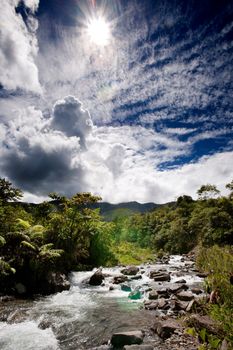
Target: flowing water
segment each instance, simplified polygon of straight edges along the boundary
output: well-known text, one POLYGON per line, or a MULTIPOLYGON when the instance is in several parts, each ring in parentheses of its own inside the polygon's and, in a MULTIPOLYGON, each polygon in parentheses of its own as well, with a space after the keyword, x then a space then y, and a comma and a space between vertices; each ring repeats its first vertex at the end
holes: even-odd
MULTIPOLYGON (((92 287, 85 283, 94 272, 73 272, 70 276, 71 287, 69 291, 65 291, 47 297, 43 297, 33 302, 29 301, 19 301, 12 303, 6 303, 5 308, 13 310, 20 310, 23 314, 24 318, 23 322, 9 324, 5 322, 0 322, 0 350, 82 350, 97 346, 106 343, 115 331, 145 330, 147 338, 150 340, 150 328, 153 323, 153 319, 156 311, 152 312, 143 309, 143 301, 147 295, 148 285, 158 287, 159 283, 154 282, 148 278, 149 271, 154 269, 165 268, 171 272, 171 282, 174 282, 181 278, 185 279, 189 285, 198 284, 202 281, 189 269, 185 272, 180 272, 184 264, 179 256, 173 256, 168 265, 145 265, 140 267, 142 274, 142 278, 138 280, 131 280, 130 285, 132 290, 140 289, 142 293, 142 298, 134 301, 128 298, 129 292, 122 291, 120 285, 114 285, 114 290, 109 290, 113 276, 120 274, 120 267, 103 269, 103 272, 110 276, 105 278, 105 286, 92 287)), ((162 286, 166 286, 167 282, 163 282, 162 286)))

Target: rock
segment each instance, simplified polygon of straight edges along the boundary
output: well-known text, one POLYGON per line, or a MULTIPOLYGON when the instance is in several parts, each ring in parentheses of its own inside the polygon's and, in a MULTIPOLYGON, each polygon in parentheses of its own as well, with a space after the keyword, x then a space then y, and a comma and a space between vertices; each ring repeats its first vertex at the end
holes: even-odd
POLYGON ((183 290, 187 290, 188 288, 189 287, 185 284, 173 284, 175 285, 171 285, 169 288, 169 292, 172 294, 176 294, 176 293, 181 291, 183 290))
POLYGON ((153 276, 154 281, 170 281, 171 278, 169 273, 158 272, 157 274, 153 276))
POLYGON ((114 286, 110 285, 109 287, 109 291, 113 291, 114 290, 114 286))
POLYGON ((64 274, 57 272, 52 272, 48 274, 47 279, 47 283, 46 285, 42 287, 42 293, 46 293, 44 294, 51 293, 56 293, 61 292, 64 290, 69 290, 70 288, 70 284, 65 275, 66 274, 64 274))
POLYGON ((128 296, 128 298, 130 298, 132 300, 136 300, 141 299, 142 295, 140 291, 138 290, 134 290, 136 291, 132 291, 128 296))
POLYGON ((136 266, 129 266, 121 270, 121 273, 125 275, 131 275, 129 276, 135 275, 139 272, 139 268, 136 266))
POLYGON ((128 279, 128 277, 123 275, 118 275, 120 276, 114 276, 113 281, 114 284, 118 284, 126 282, 128 279))
POLYGON ((141 274, 137 274, 137 275, 131 277, 130 279, 133 280, 137 280, 142 279, 142 278, 141 274))
POLYGON ((181 328, 180 323, 179 325, 178 321, 171 319, 167 319, 169 320, 160 320, 155 323, 154 328, 156 332, 162 339, 166 339, 170 337, 174 332, 181 328))
POLYGON ((125 346, 124 346, 123 350, 153 350, 154 348, 153 346, 149 345, 127 345, 125 346))
POLYGON ((101 345, 103 346, 95 347, 88 350, 110 350, 113 348, 108 345, 101 345))
POLYGON ((184 301, 189 301, 193 299, 194 299, 194 295, 190 292, 184 291, 182 291, 176 294, 176 295, 179 300, 184 301))
POLYGON ((167 288, 163 287, 161 288, 160 288, 156 290, 160 297, 168 298, 169 297, 169 293, 167 288))
POLYGON ((189 317, 186 321, 187 325, 193 327, 194 327, 199 330, 203 329, 204 328, 206 329, 208 333, 214 334, 218 334, 218 328, 216 323, 208 316, 207 315, 203 316, 202 316, 198 314, 193 314, 189 316, 189 317))
POLYGON ((150 291, 148 296, 149 300, 153 300, 158 299, 158 292, 155 290, 151 290, 153 291, 150 291))
POLYGON ((98 270, 91 276, 89 280, 89 284, 95 286, 101 285, 104 279, 104 276, 101 270, 100 269, 98 270))
POLYGON ((8 316, 7 321, 7 322, 11 324, 14 323, 19 323, 25 321, 26 317, 25 313, 24 312, 20 310, 17 310, 13 312, 8 316))
POLYGON ((199 272, 195 274, 197 275, 197 276, 201 278, 206 278, 208 275, 208 273, 199 272))
POLYGON ((120 332, 113 334, 111 340, 111 344, 116 347, 122 347, 125 345, 141 344, 143 341, 144 333, 143 335, 142 331, 131 331, 129 332, 120 332))
POLYGON ((178 280, 174 283, 184 284, 188 282, 184 279, 179 279, 181 280, 178 280))
POLYGON ((150 300, 144 302, 144 306, 146 310, 154 310, 158 308, 158 301, 148 301, 150 300))
POLYGON ((204 291, 202 289, 198 288, 191 288, 192 293, 197 294, 197 295, 202 293, 204 291))
POLYGON ((165 309, 168 304, 165 298, 161 298, 159 299, 158 300, 158 308, 161 309, 165 309))
POLYGON ((131 287, 127 284, 123 284, 122 283, 121 288, 122 291, 131 292, 131 287))
POLYGON ((3 295, 5 296, 1 296, 0 298, 0 302, 10 302, 15 300, 15 297, 13 296, 3 295))
POLYGON ((186 307, 187 309, 189 303, 187 302, 176 300, 172 300, 170 304, 171 305, 171 309, 174 311, 186 310, 186 307))
POLYGON ((18 294, 23 295, 21 294, 26 294, 26 289, 25 285, 21 283, 17 283, 16 285, 15 283, 15 289, 18 294))
POLYGON ((198 304, 196 300, 194 299, 189 302, 187 307, 186 310, 188 312, 192 311, 197 305, 198 307, 198 304))
POLYGON ((42 329, 43 330, 47 329, 48 328, 52 327, 53 323, 51 322, 53 321, 43 320, 38 324, 38 328, 42 329))

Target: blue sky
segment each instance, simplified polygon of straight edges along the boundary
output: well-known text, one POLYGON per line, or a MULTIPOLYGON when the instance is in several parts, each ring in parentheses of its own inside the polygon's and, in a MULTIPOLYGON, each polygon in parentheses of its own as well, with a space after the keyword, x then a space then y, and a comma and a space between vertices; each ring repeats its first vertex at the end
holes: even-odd
POLYGON ((25 191, 25 199, 36 201, 43 199, 52 190, 68 195, 81 191, 89 191, 101 195, 103 200, 114 202, 136 200, 142 202, 152 201, 159 203, 170 201, 185 193, 194 196, 198 188, 205 183, 215 183, 225 194, 224 185, 233 179, 233 114, 232 107, 233 83, 232 74, 233 44, 233 1, 203 1, 107 0, 103 1, 85 0, 3 0, 0 22, 1 29, 0 48, 1 71, 0 78, 0 175, 6 177, 25 191), (109 27, 109 36, 105 45, 98 45, 88 33, 88 24, 100 17, 109 27))

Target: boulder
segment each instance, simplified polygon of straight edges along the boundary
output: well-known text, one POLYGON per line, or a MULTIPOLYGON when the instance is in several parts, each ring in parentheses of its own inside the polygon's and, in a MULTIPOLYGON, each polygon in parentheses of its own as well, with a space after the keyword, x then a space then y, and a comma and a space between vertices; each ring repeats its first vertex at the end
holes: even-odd
POLYGON ((115 347, 122 347, 125 345, 141 344, 143 341, 143 339, 144 335, 142 331, 131 331, 127 332, 122 332, 114 333, 112 336, 111 340, 111 344, 115 347))
POLYGON ((188 288, 189 287, 185 284, 173 284, 169 287, 169 291, 171 294, 175 294, 183 290, 187 290, 188 288))
POLYGON ((155 290, 153 290, 149 292, 148 296, 149 300, 153 300, 158 299, 158 292, 155 290))
POLYGON ((171 279, 170 274, 168 273, 158 272, 157 274, 153 276, 154 281, 170 281, 171 279))
POLYGON ((137 274, 137 275, 131 277, 130 279, 133 280, 137 280, 142 279, 142 275, 141 274, 137 274))
POLYGON ((47 276, 47 283, 44 283, 46 284, 42 286, 42 292, 43 294, 63 292, 61 291, 65 290, 69 290, 70 288, 70 284, 65 275, 66 274, 64 274, 57 272, 50 272, 47 276))
POLYGON ((146 344, 144 345, 128 345, 124 346, 123 350, 153 350, 154 348, 154 347, 150 345, 146 345, 146 344))
POLYGON ((194 295, 190 292, 186 291, 182 291, 176 294, 176 295, 179 300, 184 301, 192 301, 190 300, 194 299, 194 295))
POLYGON ((95 286, 101 285, 104 279, 104 276, 101 270, 100 269, 98 270, 91 276, 89 280, 89 284, 95 286))
POLYGON ((176 300, 172 300, 170 304, 171 305, 171 309, 174 311, 186 310, 186 307, 187 309, 189 303, 187 302, 176 300))
POLYGON ((136 275, 139 271, 139 268, 136 266, 129 266, 121 270, 121 273, 125 275, 129 275, 132 276, 136 275))
POLYGON ((6 302, 10 302, 15 300, 15 297, 13 296, 5 295, 0 297, 0 302, 4 302, 5 303, 6 302))
POLYGON ((208 275, 208 273, 200 272, 199 271, 196 275, 201 278, 206 278, 208 275))
POLYGON ((154 328, 156 332, 162 339, 166 339, 170 337, 176 330, 181 329, 181 327, 177 320, 171 319, 167 319, 169 320, 159 320, 155 323, 154 328))
POLYGON ((166 287, 163 287, 159 288, 156 290, 159 296, 161 297, 168 298, 169 296, 169 292, 167 288, 166 287))
POLYGON ((25 321, 27 317, 25 313, 26 312, 24 312, 20 310, 17 310, 13 312, 8 316, 7 321, 7 322, 11 324, 14 323, 19 323, 25 321))
POLYGON ((113 281, 114 284, 118 284, 126 282, 128 279, 128 277, 124 275, 120 275, 118 276, 114 276, 113 281))
POLYGON ((154 310, 158 308, 158 303, 157 299, 156 301, 148 301, 150 300, 144 302, 144 308, 147 310, 154 310))

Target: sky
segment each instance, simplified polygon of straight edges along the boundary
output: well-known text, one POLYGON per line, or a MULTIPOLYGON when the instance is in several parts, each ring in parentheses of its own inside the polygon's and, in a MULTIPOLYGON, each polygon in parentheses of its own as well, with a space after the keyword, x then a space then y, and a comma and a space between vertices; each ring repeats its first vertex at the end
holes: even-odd
POLYGON ((175 200, 178 196, 187 194, 196 199, 196 191, 204 184, 214 184, 226 195, 225 185, 233 179, 233 67, 233 1, 220 0, 6 0, 1 0, 0 23, 0 177, 4 177, 23 190, 25 200, 35 202, 46 199, 49 192, 57 192, 68 197, 78 192, 91 192, 112 203, 133 201, 163 203, 175 200))

